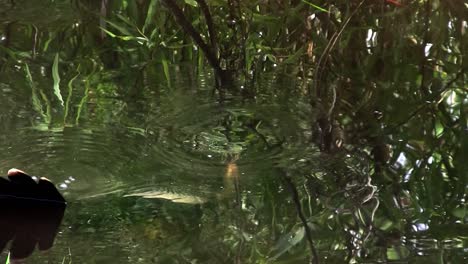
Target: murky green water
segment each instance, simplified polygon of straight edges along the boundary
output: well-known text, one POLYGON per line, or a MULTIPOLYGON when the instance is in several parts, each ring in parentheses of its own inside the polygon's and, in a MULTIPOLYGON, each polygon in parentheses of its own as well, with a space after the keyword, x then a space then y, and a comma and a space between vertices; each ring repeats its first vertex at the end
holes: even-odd
MULTIPOLYGON (((30 106, 30 98, 8 91, 6 83, 1 100, 14 102, 14 106, 3 103, 2 118, 1 170, 6 171, 11 165, 53 180, 69 202, 62 228, 50 257, 55 263, 70 254, 74 263, 125 263, 130 262, 153 263, 176 263, 194 260, 204 263, 214 263, 246 253, 235 249, 243 250, 241 243, 254 245, 267 254, 284 233, 268 229, 273 225, 295 225, 281 217, 294 218, 294 208, 285 203, 276 205, 274 200, 287 197, 278 181, 274 166, 278 159, 284 158, 278 148, 269 149, 251 139, 242 138, 246 131, 232 132, 238 139, 228 140, 224 133, 227 119, 263 118, 273 112, 278 115, 265 121, 277 123, 261 125, 272 126, 285 137, 296 138, 294 144, 301 144, 300 130, 280 124, 280 118, 292 122, 294 106, 284 109, 287 104, 256 104, 235 99, 220 104, 204 85, 190 84, 179 74, 177 87, 159 96, 151 95, 126 101, 115 98, 99 98, 106 109, 97 109, 97 103, 87 102, 78 123, 63 125, 63 109, 58 105, 51 105, 51 120, 60 120, 46 125, 30 106), (280 206, 280 217, 271 218, 276 206, 280 206), (274 196, 268 202, 266 196, 274 196)), ((296 161, 306 155, 306 149, 298 148, 296 153, 286 158, 296 161)), ((71 103, 70 107, 72 116, 78 105, 71 103)))
MULTIPOLYGON (((46 5, 0 0, 1 27, 0 38, 0 171, 4 175, 12 166, 51 179, 69 203, 53 248, 47 252, 35 252, 25 263, 308 263, 314 249, 321 263, 468 263, 467 172, 468 143, 466 117, 467 98, 464 68, 457 54, 464 47, 455 25, 466 27, 466 21, 453 20, 445 33, 451 36, 437 45, 421 47, 428 54, 415 52, 420 21, 412 25, 402 41, 397 34, 379 40, 382 21, 405 12, 398 9, 376 19, 376 26, 367 32, 369 39, 352 48, 352 36, 344 34, 350 46, 331 56, 330 78, 323 77, 322 85, 331 91, 328 97, 309 99, 314 76, 302 71, 307 64, 294 64, 268 63, 269 53, 263 61, 265 65, 250 80, 236 79, 223 100, 215 90, 212 72, 189 48, 191 62, 178 63, 176 48, 136 46, 128 47, 114 39, 98 40, 100 20, 90 22, 85 3, 60 1, 46 5), (432 62, 434 81, 419 71, 421 60, 432 62), (385 49, 378 55, 380 40, 385 49), (328 121, 322 118, 329 111, 328 121), (39 12, 50 15, 37 17, 39 12)), ((350 23, 349 30, 361 30, 360 20, 350 23)), ((0 258, 2 264, 8 253, 5 249, 0 258)))
MULTIPOLYGON (((334 187, 325 187, 310 180, 298 180, 300 190, 303 183, 310 199, 319 199, 324 205, 304 205, 304 210, 312 216, 349 218, 360 210, 365 213, 381 212, 377 199, 365 203, 360 193, 378 187, 372 183, 367 184, 366 169, 355 163, 356 171, 343 171, 344 160, 358 161, 348 156, 324 157, 310 142, 310 135, 301 118, 312 114, 299 102, 267 96, 256 103, 233 97, 222 103, 210 95, 211 91, 204 84, 209 77, 200 76, 200 83, 191 83, 181 74, 176 74, 177 87, 157 95, 151 93, 138 98, 122 99, 103 96, 87 99, 77 123, 76 114, 81 100, 79 96, 71 99, 69 115, 64 123, 63 108, 57 103, 50 104, 50 123, 46 124, 30 106, 30 97, 13 92, 8 83, 4 84, 1 101, 11 103, 2 105, 1 172, 14 166, 53 180, 70 203, 53 250, 45 255, 35 254, 30 263, 59 263, 64 259, 72 259, 74 263, 220 263, 238 260, 242 263, 272 261, 278 257, 285 263, 298 263, 308 259, 304 237, 288 187, 282 180, 281 170, 288 168, 289 173, 308 171, 316 175, 332 175, 331 165, 342 172, 356 175, 339 175, 334 187), (264 135, 269 145, 247 131, 246 127, 236 127, 236 122, 254 119, 259 130, 275 134, 264 135), (279 148, 273 138, 284 138, 288 143, 279 148), (326 191, 342 186, 346 191, 334 190, 331 194, 326 191)), ((389 242, 385 236, 376 238, 383 244, 373 248, 360 249, 371 251, 376 261, 387 255, 395 254, 410 261, 420 261, 438 256, 464 254, 461 240, 438 238, 418 234, 417 230, 408 230, 406 234, 398 234, 389 242)), ((314 239, 321 249, 320 254, 337 262, 347 254, 345 248, 329 248, 347 234, 342 226, 311 224, 314 239)), ((262 83, 275 91, 281 89, 280 84, 274 81, 262 83)), ((76 94, 83 94, 83 89, 76 89, 76 94)), ((378 236, 370 233, 363 233, 367 236, 378 236)), ((389 221, 383 217, 377 221, 389 221)))

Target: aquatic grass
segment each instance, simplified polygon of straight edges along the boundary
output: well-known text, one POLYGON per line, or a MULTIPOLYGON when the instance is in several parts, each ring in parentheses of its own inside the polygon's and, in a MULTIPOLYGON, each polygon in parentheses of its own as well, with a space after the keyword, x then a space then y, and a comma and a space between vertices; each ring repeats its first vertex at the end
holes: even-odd
POLYGON ((69 260, 68 264, 72 264, 72 257, 71 250, 72 249, 68 248, 68 255, 63 257, 61 264, 65 264, 66 263, 66 259, 69 258, 69 260))
POLYGON ((75 80, 80 74, 80 65, 78 65, 77 73, 73 78, 72 77, 68 83, 68 93, 65 104, 65 110, 64 114, 63 123, 65 125, 69 110, 69 106, 71 99, 73 91, 73 83, 75 80))
POLYGON ((124 24, 123 24, 105 19, 106 23, 118 31, 122 35, 119 35, 103 27, 99 28, 112 38, 120 39, 126 41, 130 41, 134 40, 141 45, 145 44, 152 47, 152 41, 144 34, 144 30, 140 30, 137 25, 133 24, 129 19, 119 14, 118 17, 124 24))
POLYGON ((171 83, 170 76, 169 67, 167 59, 163 58, 161 61, 163 68, 164 74, 169 88, 171 88, 171 83))
POLYGON ((51 112, 51 104, 49 100, 43 90, 39 90, 39 92, 41 96, 42 100, 44 100, 46 106, 45 119, 45 123, 50 124, 52 119, 51 112))
POLYGON ((59 85, 60 83, 60 78, 58 70, 59 58, 59 53, 56 53, 54 60, 54 62, 52 68, 52 75, 54 83, 53 87, 54 91, 54 93, 60 102, 62 106, 64 106, 64 102, 61 94, 59 85))
POLYGON ((328 13, 330 12, 324 8, 323 8, 308 1, 304 0, 302 0, 302 2, 320 11, 328 13))
POLYGON ((25 63, 24 66, 25 71, 26 75, 27 81, 31 89, 31 93, 32 103, 34 110, 40 114, 43 118, 45 121, 47 118, 43 110, 43 108, 40 100, 37 93, 38 93, 37 89, 34 83, 28 64, 25 63))
POLYGON ((17 56, 17 52, 15 52, 12 50, 2 45, 0 45, 0 51, 2 51, 9 55, 14 61, 17 61, 18 60, 16 54, 17 56))
MULTIPOLYGON (((133 37, 133 36, 130 32, 130 31, 125 28, 126 27, 121 26, 114 22, 107 20, 105 20, 108 24, 119 31, 127 37, 133 37)), ((103 28, 100 28, 104 30, 109 34, 109 31, 108 31, 103 28)), ((113 34, 110 36, 114 37, 117 35, 113 34)))
POLYGON ((145 30, 151 26, 151 22, 155 14, 156 10, 156 8, 157 0, 151 0, 150 4, 149 4, 147 13, 144 26, 143 25, 142 31, 145 32, 147 31, 145 30))
POLYGON ((75 125, 78 125, 84 106, 88 100, 88 95, 90 87, 89 80, 90 76, 88 76, 88 78, 85 82, 85 87, 84 94, 78 106, 77 113, 75 120, 75 125))
POLYGON ((24 66, 26 74, 26 77, 29 84, 30 85, 32 94, 31 93, 33 107, 36 112, 40 114, 46 124, 50 124, 51 120, 51 108, 50 103, 46 95, 42 90, 37 88, 34 83, 31 72, 29 68, 28 64, 25 63, 24 66), (46 109, 44 113, 44 111, 41 99, 45 102, 46 106, 46 109))

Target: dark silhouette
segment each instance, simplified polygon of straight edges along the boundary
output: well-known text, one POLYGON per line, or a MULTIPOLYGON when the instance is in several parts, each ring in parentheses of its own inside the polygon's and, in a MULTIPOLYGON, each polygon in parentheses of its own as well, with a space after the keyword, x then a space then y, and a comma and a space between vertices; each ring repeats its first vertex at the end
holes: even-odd
POLYGON ((66 201, 51 182, 45 178, 35 179, 21 170, 13 169, 8 171, 8 178, 0 177, 0 252, 2 252, 8 242, 12 239, 10 250, 10 260, 17 260, 29 257, 33 252, 37 244, 39 250, 43 251, 51 248, 63 217, 66 206, 66 201))

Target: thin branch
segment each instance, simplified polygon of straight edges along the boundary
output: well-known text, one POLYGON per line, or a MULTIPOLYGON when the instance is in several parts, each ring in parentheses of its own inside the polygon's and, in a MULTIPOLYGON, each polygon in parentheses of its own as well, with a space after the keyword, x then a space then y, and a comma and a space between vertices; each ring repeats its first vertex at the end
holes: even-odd
POLYGON ((419 68, 420 68, 420 73, 422 78, 421 80, 420 89, 421 93, 422 91, 423 97, 427 97, 429 95, 428 86, 427 88, 428 76, 432 75, 431 74, 427 74, 426 69, 427 60, 426 57, 426 47, 429 42, 429 32, 430 20, 429 16, 431 12, 431 0, 426 0, 425 5, 425 11, 424 26, 425 26, 423 38, 423 42, 421 46, 421 60, 419 68))
MULTIPOLYGON (((319 97, 320 96, 319 81, 320 76, 321 76, 323 71, 323 67, 328 61, 327 57, 336 44, 338 39, 340 38, 344 30, 347 26, 351 19, 357 12, 366 0, 362 0, 345 21, 339 31, 334 33, 331 38, 321 55, 317 64, 317 67, 314 73, 313 86, 318 92, 319 97)), ((334 110, 334 103, 327 112, 328 118, 334 110)), ((311 96, 311 92, 309 90, 309 96, 311 96)), ((332 89, 336 89, 333 86, 332 89)), ((336 91, 333 92, 336 94, 336 91)))
POLYGON ((202 50, 211 66, 214 68, 216 74, 219 78, 223 79, 223 70, 221 69, 219 61, 215 53, 212 48, 205 43, 200 34, 192 25, 187 19, 184 14, 181 8, 172 0, 162 0, 165 4, 170 10, 174 16, 179 25, 183 28, 186 33, 188 33, 193 40, 201 50, 202 50))
POLYGON ((311 231, 307 222, 307 220, 302 210, 302 208, 298 192, 294 184, 289 176, 284 172, 282 173, 283 177, 282 177, 288 188, 290 189, 294 204, 295 204, 298 215, 304 227, 306 235, 307 240, 312 254, 310 263, 317 264, 319 264, 319 261, 318 254, 313 241, 311 231))
POLYGON ((212 17, 208 6, 205 0, 196 0, 196 1, 200 7, 204 15, 206 22, 210 39, 211 46, 213 50, 217 53, 218 52, 217 37, 212 17))

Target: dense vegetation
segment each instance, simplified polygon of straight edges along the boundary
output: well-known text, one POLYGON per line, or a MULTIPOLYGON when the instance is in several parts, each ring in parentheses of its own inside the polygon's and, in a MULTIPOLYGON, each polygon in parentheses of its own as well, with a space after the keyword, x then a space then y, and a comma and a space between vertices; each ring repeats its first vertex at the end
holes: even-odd
MULTIPOLYGON (((262 177, 261 195, 255 200, 246 202, 239 196, 232 212, 221 216, 225 224, 207 234, 199 230, 196 236, 222 242, 206 261, 228 257, 236 263, 263 263, 276 260, 283 264, 308 259, 313 263, 352 263, 370 260, 408 260, 424 262, 437 255, 438 263, 462 263, 466 258, 468 232, 466 206, 468 180, 467 53, 467 6, 463 1, 453 0, 282 1, 270 0, 245 1, 239 0, 139 0, 135 1, 89 0, 0 1, 0 88, 14 91, 14 97, 2 97, 1 111, 12 114, 23 97, 29 98, 34 111, 33 126, 40 130, 61 130, 87 123, 111 123, 116 117, 134 132, 147 137, 150 130, 156 135, 150 142, 177 141, 181 151, 195 155, 208 149, 228 166, 228 175, 235 174, 237 161, 253 159, 262 151, 283 153, 264 171, 274 174, 276 178, 262 177), (198 113, 199 127, 189 127, 190 121, 179 117, 177 125, 157 123, 152 115, 143 117, 136 122, 120 114, 135 107, 153 113, 183 113, 193 101, 167 103, 178 88, 180 75, 197 87, 199 76, 205 76, 211 92, 193 91, 194 95, 207 97, 197 101, 216 100, 223 109, 220 119, 210 120, 211 109, 198 113), (427 238, 433 239, 435 251, 428 254, 419 243, 427 238), (281 105, 289 115, 278 115, 268 107, 268 103, 281 105), (109 104, 107 98, 117 98, 118 103, 109 104), (146 97, 155 95, 159 100, 147 101, 146 97), (232 107, 233 100, 245 108, 232 107), (296 156, 298 148, 303 156, 296 156)), ((190 212, 190 222, 212 221, 197 208, 182 208, 190 212)), ((139 222, 133 229, 146 229, 136 215, 125 218, 128 222, 139 222)), ((167 210, 173 219, 184 213, 169 205, 167 210)), ((124 203, 117 198, 107 205, 115 211, 124 203)), ((6 131, 16 126, 4 118, 1 130, 6 131)), ((164 225, 185 225, 163 222, 151 227, 165 231, 164 225)), ((195 232, 181 228, 175 240, 180 240, 185 232, 195 232)), ((165 252, 174 258, 180 248, 165 252)), ((186 263, 182 256, 176 263, 186 263)), ((219 202, 215 206, 229 206, 219 202)), ((96 212, 103 209, 96 205, 96 212)))

